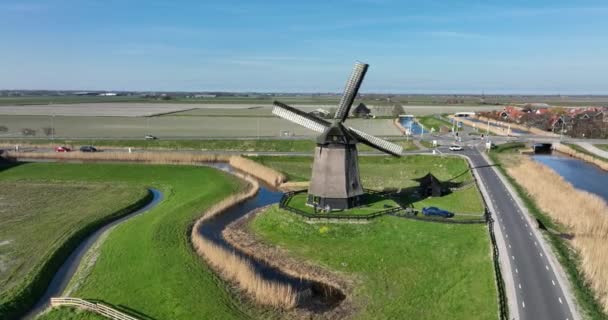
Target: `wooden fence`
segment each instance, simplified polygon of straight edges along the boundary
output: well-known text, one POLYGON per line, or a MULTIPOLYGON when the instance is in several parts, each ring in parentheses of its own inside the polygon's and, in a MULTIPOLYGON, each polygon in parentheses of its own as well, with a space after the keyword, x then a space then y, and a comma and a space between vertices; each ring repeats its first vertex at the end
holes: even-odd
POLYGON ((96 313, 106 317, 110 319, 119 320, 139 320, 136 318, 131 316, 114 309, 110 307, 100 303, 96 303, 84 300, 84 299, 68 297, 58 297, 56 298, 51 298, 50 303, 52 307, 61 306, 67 306, 74 307, 96 313))

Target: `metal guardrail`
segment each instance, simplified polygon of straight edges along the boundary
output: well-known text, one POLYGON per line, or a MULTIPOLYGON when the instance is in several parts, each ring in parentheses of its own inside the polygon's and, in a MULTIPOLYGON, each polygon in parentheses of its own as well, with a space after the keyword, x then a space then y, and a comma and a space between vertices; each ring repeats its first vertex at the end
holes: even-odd
POLYGON ((103 304, 99 303, 91 302, 83 299, 70 297, 58 297, 50 299, 50 303, 52 307, 61 306, 67 306, 74 307, 90 311, 106 317, 110 319, 119 320, 140 320, 136 318, 119 311, 103 304))

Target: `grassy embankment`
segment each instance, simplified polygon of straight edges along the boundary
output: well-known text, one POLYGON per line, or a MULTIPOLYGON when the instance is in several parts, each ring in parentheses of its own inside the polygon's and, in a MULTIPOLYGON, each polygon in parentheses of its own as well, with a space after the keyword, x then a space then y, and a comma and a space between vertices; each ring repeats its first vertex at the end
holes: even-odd
MULTIPOLYGON (((359 162, 362 184, 365 188, 377 190, 390 189, 405 189, 418 187, 419 183, 413 180, 422 177, 431 171, 440 181, 447 181, 464 184, 474 181, 465 160, 455 157, 445 157, 421 155, 411 155, 399 158, 387 157, 360 157, 359 162)), ((427 206, 436 206, 460 213, 478 214, 484 211, 479 192, 475 186, 470 186, 441 197, 418 199, 407 197, 400 199, 418 209, 427 206)), ((312 165, 312 158, 308 157, 251 157, 251 158, 269 167, 284 173, 289 181, 309 181, 312 165)))
POLYGON ((600 149, 608 151, 608 144, 598 144, 596 145, 595 146, 595 147, 600 148, 600 149))
POLYGON ((118 183, 58 183, 46 180, 6 181, 5 177, 10 175, 11 169, 0 171, 0 293, 0 317, 16 312, 23 312, 34 303, 44 290, 61 264, 84 237, 109 220, 128 213, 148 200, 148 192, 143 186, 136 188, 118 183))
POLYGON ((426 116, 416 117, 416 121, 423 125, 425 129, 430 131, 432 127, 436 130, 434 131, 438 133, 441 127, 446 127, 450 129, 451 129, 452 125, 451 123, 435 117, 431 115, 430 116, 426 116))
POLYGON ((523 143, 507 143, 500 146, 489 154, 493 161, 513 186, 531 214, 553 232, 545 232, 544 235, 552 246, 573 287, 575 296, 583 314, 590 319, 608 319, 605 309, 606 289, 605 269, 598 269, 598 263, 605 263, 606 259, 605 248, 593 247, 593 242, 586 241, 590 236, 597 237, 593 233, 589 233, 584 229, 600 227, 606 223, 595 224, 606 218, 601 216, 589 219, 589 215, 593 213, 595 209, 588 207, 597 205, 597 200, 583 199, 589 195, 580 196, 586 193, 572 187, 547 168, 535 169, 520 167, 517 173, 517 179, 510 175, 514 171, 507 164, 514 166, 521 164, 521 158, 516 151, 525 147, 523 143), (594 291, 598 285, 602 288, 604 305, 596 298, 594 291), (568 241, 560 236, 559 232, 572 233, 575 237, 573 241, 568 241), (591 267, 591 278, 585 275, 585 269, 591 267), (596 257, 593 263, 587 259, 592 256, 596 257), (581 251, 579 245, 584 245, 587 247, 581 251), (589 279, 594 279, 596 283, 591 285, 589 279), (549 170, 545 175, 539 170, 549 170), (534 180, 538 174, 544 175, 534 180), (564 193, 572 196, 563 197, 564 193), (581 213, 574 217, 575 212, 581 213))
MULTIPOLYGON (((181 150, 226 151, 261 152, 308 152, 312 153, 316 144, 313 139, 305 140, 277 140, 273 139, 249 140, 147 140, 140 139, 136 140, 68 140, 58 139, 54 140, 46 139, 1 139, 0 146, 13 149, 18 144, 21 148, 34 147, 44 147, 53 148, 61 145, 70 147, 76 150, 81 146, 86 145, 92 145, 102 149, 105 148, 130 148, 148 150, 181 150)), ((410 141, 401 140, 394 142, 404 147, 404 150, 409 151, 417 150, 417 147, 410 141)), ((363 152, 375 151, 366 145, 360 145, 359 150, 363 152)))
POLYGON ((597 155, 576 144, 563 144, 556 147, 556 150, 574 157, 585 161, 593 164, 599 167, 604 170, 608 170, 608 159, 597 155))
POLYGON ((288 250, 292 256, 309 261, 354 279, 355 284, 351 299, 355 307, 355 319, 401 319, 444 319, 448 314, 451 319, 469 319, 473 313, 476 319, 497 319, 498 307, 488 232, 485 225, 451 225, 425 222, 386 216, 375 219, 367 224, 330 224, 324 223, 310 224, 301 217, 289 213, 274 206, 259 215, 248 225, 252 232, 264 241, 288 250))
MULTIPOLYGON (((38 163, 22 165, 5 171, 2 178, 6 181, 33 180, 55 181, 59 183, 85 182, 126 184, 138 188, 146 186, 158 188, 164 193, 165 199, 155 209, 122 224, 112 231, 92 258, 97 256, 93 267, 79 270, 74 280, 70 285, 71 295, 88 299, 98 299, 119 309, 128 308, 148 317, 158 319, 241 318, 247 314, 255 316, 259 311, 246 303, 234 297, 231 292, 201 260, 190 244, 188 228, 204 209, 242 188, 242 184, 224 173, 204 167, 159 165, 38 163)), ((54 313, 64 311, 53 311, 49 317, 56 317, 54 313)))

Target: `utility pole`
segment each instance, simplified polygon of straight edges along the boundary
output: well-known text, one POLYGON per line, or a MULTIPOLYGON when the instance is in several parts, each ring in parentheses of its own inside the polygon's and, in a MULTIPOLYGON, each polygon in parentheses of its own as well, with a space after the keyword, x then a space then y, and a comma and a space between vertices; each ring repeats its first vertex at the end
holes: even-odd
POLYGON ((54 119, 55 115, 53 113, 51 116, 51 134, 53 142, 55 138, 55 132, 54 119))
POLYGON ((423 136, 424 130, 424 127, 421 123, 420 125, 421 129, 421 133, 420 137, 422 140, 423 136))
POLYGON ((490 120, 488 120, 487 129, 486 135, 489 136, 490 126, 490 120))

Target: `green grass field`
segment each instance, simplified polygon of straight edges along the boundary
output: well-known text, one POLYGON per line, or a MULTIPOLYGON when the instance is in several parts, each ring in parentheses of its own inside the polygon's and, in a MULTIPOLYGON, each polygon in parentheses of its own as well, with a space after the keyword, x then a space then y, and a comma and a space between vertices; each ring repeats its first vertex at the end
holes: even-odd
POLYGON ((423 125, 425 129, 429 130, 434 127, 435 131, 435 132, 439 132, 440 128, 443 127, 452 128, 452 124, 451 123, 434 117, 434 116, 431 115, 429 116, 416 117, 416 121, 423 125))
POLYGON ((107 320, 107 318, 103 316, 95 314, 95 313, 77 309, 73 308, 64 307, 55 309, 50 312, 45 313, 38 317, 37 320, 107 320))
MULTIPOLYGON (((413 179, 422 177, 431 171, 440 181, 465 182, 473 180, 466 161, 458 157, 419 155, 409 155, 397 158, 387 156, 369 157, 359 157, 359 164, 363 186, 370 189, 393 188, 403 188, 419 185, 413 179)), ((260 156, 250 158, 265 165, 285 173, 290 181, 309 181, 311 172, 312 157, 280 157, 260 156)))
MULTIPOLYGON (((399 158, 387 157, 359 157, 359 164, 362 183, 365 188, 380 190, 384 188, 397 189, 404 189, 419 186, 419 182, 412 180, 421 177, 430 172, 441 181, 449 181, 463 184, 472 182, 473 178, 469 170, 467 162, 463 159, 458 157, 444 157, 425 155, 410 155, 399 158)), ((461 190, 457 190, 441 197, 432 197, 421 199, 409 195, 400 200, 403 206, 412 206, 417 209, 429 206, 436 206, 453 212, 467 214, 462 216, 457 215, 456 219, 479 219, 483 211, 483 203, 480 194, 475 184, 461 190)), ((266 157, 262 156, 250 158, 285 174, 289 181, 309 181, 312 165, 312 157, 266 157)), ((385 203, 379 202, 380 207, 385 203)))
POLYGON ((303 218, 279 209, 275 205, 254 219, 248 227, 265 241, 289 250, 292 255, 308 260, 354 279, 356 284, 352 298, 357 310, 356 319, 445 319, 447 314, 452 319, 496 319, 498 315, 497 296, 488 234, 486 225, 451 225, 425 222, 387 216, 376 219, 368 224, 309 224, 303 218))
POLYGON ((113 183, 126 184, 135 188, 154 187, 160 189, 166 198, 155 208, 120 225, 112 231, 101 247, 95 264, 90 273, 79 271, 76 279, 85 278, 69 285, 77 288, 71 295, 87 299, 97 299, 115 306, 125 306, 153 319, 197 319, 201 318, 232 319, 258 315, 257 310, 237 299, 194 252, 189 242, 189 226, 206 208, 232 193, 242 188, 241 183, 226 174, 211 168, 201 167, 158 165, 37 163, 18 166, 3 172, 3 180, 7 182, 26 180, 54 181, 58 183, 113 183))
POLYGON ((71 250, 77 245, 71 238, 80 236, 81 230, 88 230, 90 225, 97 225, 114 216, 126 213, 123 209, 146 198, 148 191, 142 187, 137 188, 119 183, 61 183, 43 179, 38 179, 13 181, 10 177, 14 168, 0 172, 0 303, 6 306, 21 305, 32 298, 28 292, 41 293, 37 288, 44 284, 59 266, 55 261, 64 259, 71 251, 62 248, 66 245, 71 250))
MULTIPOLYGON (((61 145, 72 147, 72 149, 77 149, 81 146, 86 145, 92 145, 101 148, 124 148, 131 147, 136 149, 151 150, 159 149, 178 150, 228 151, 259 152, 308 152, 312 154, 316 145, 315 140, 311 139, 258 139, 239 140, 233 139, 209 140, 146 140, 142 139, 136 140, 107 140, 81 139, 77 140, 71 139, 0 139, 0 146, 4 146, 12 148, 16 145, 20 145, 27 148, 27 144, 36 145, 43 145, 52 148, 61 145)), ((417 150, 417 147, 410 141, 400 140, 394 142, 402 146, 407 151, 417 150)), ((358 145, 360 151, 367 152, 376 150, 364 145, 358 145)))

